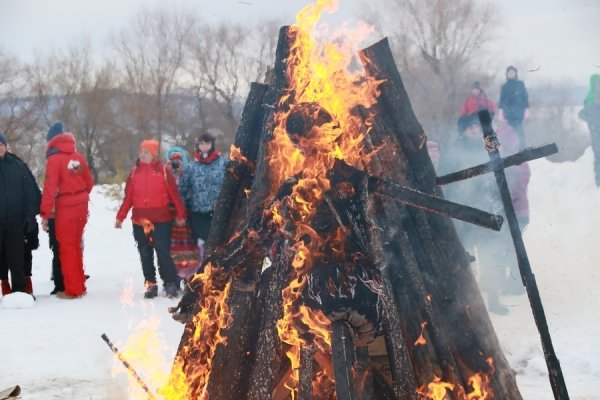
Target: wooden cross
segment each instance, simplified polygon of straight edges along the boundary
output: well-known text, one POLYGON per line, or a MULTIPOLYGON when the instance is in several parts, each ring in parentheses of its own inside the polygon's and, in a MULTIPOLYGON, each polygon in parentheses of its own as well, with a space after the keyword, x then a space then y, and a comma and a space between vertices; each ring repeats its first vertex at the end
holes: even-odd
POLYGON ((538 288, 527 254, 510 194, 504 169, 528 161, 544 157, 559 152, 555 143, 535 148, 529 148, 508 157, 502 158, 499 151, 499 143, 491 123, 491 116, 487 110, 482 110, 478 114, 483 133, 485 148, 488 152, 491 162, 479 165, 437 178, 437 184, 442 185, 466 179, 493 171, 499 189, 509 227, 516 253, 521 277, 529 298, 533 313, 534 319, 540 335, 545 358, 549 374, 549 378, 555 399, 568 400, 569 397, 559 361, 554 350, 538 288))

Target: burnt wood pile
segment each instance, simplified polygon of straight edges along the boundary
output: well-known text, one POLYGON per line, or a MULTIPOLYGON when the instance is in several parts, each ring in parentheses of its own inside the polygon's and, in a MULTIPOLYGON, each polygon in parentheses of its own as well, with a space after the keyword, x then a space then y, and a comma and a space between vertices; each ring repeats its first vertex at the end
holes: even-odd
POLYGON ((285 126, 296 147, 304 151, 316 127, 332 123, 333 116, 317 104, 294 102, 299 95, 291 85, 289 72, 297 31, 285 26, 280 32, 274 68, 268 84, 252 83, 210 231, 206 260, 173 314, 186 325, 173 367, 172 386, 184 387, 185 398, 232 399, 415 399, 424 398, 473 399, 521 399, 513 373, 502 352, 469 265, 470 260, 456 234, 451 217, 457 215, 427 202, 443 198, 425 145, 426 137, 416 118, 386 39, 358 52, 366 77, 378 80, 379 96, 370 107, 357 107, 351 111, 363 124, 362 150, 366 155, 361 164, 351 166, 338 158, 326 173, 327 185, 314 178, 315 185, 326 189, 317 196, 309 185, 299 189, 300 175, 274 180, 278 166, 272 156, 276 126, 283 111, 286 116, 285 126), (400 201, 392 192, 401 187, 420 192, 416 201, 400 201), (314 207, 307 214, 297 210, 299 195, 314 207), (446 383, 445 397, 433 397, 432 387, 446 383), (273 262, 270 266, 263 264, 266 256, 273 262), (475 397, 477 389, 487 394, 475 397))

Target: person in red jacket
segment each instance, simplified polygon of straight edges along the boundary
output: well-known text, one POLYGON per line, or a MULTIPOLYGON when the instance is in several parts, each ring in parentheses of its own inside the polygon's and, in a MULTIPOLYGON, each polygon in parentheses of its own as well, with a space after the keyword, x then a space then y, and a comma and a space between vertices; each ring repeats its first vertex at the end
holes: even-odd
POLYGON ((471 93, 464 102, 461 107, 460 116, 467 116, 472 115, 483 109, 487 109, 490 113, 493 119, 494 114, 496 111, 496 106, 494 102, 488 98, 485 92, 482 88, 480 82, 475 81, 471 88, 471 93))
POLYGON ((176 297, 179 291, 179 282, 175 266, 170 254, 170 243, 173 216, 169 205, 174 204, 176 211, 176 225, 181 226, 185 225, 185 208, 181 199, 171 168, 157 159, 159 144, 157 140, 145 140, 140 143, 139 157, 126 182, 125 191, 125 197, 116 217, 115 227, 119 230, 130 209, 132 208, 133 233, 140 255, 145 282, 145 298, 155 298, 158 293, 154 263, 154 250, 157 256, 160 276, 163 281, 166 295, 171 298, 176 297))
POLYGON ((55 223, 56 235, 59 246, 59 255, 64 282, 64 292, 57 293, 58 298, 76 298, 85 294, 86 290, 83 263, 82 236, 88 217, 88 208, 89 196, 94 184, 85 157, 76 152, 76 142, 72 133, 64 132, 62 123, 57 122, 50 127, 46 138, 48 142, 46 152, 47 160, 45 178, 40 210, 43 230, 48 230, 48 219, 55 215, 55 223))

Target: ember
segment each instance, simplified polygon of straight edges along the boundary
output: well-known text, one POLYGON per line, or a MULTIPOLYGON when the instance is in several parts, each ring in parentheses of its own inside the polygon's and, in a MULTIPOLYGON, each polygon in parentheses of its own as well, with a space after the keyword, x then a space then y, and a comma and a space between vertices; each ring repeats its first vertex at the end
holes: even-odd
POLYGON ((295 26, 281 28, 273 78, 269 85, 252 84, 211 228, 206 263, 190 284, 173 316, 187 324, 172 371, 171 386, 162 391, 168 399, 405 399, 428 398, 485 399, 487 388, 501 398, 520 399, 514 376, 501 351, 469 267, 469 261, 447 216, 454 216, 498 230, 502 219, 493 215, 445 201, 435 183, 435 174, 423 144, 426 137, 413 113, 386 40, 359 52, 357 46, 370 30, 366 28, 337 37, 335 43, 315 40, 314 31, 322 12, 335 10, 336 1, 320 0, 300 11, 295 26), (384 347, 385 362, 375 362, 377 337, 384 347), (351 68, 358 55, 365 69, 361 72, 351 68), (485 357, 494 357, 496 368, 486 363, 485 357), (273 264, 262 262, 268 254, 273 264))

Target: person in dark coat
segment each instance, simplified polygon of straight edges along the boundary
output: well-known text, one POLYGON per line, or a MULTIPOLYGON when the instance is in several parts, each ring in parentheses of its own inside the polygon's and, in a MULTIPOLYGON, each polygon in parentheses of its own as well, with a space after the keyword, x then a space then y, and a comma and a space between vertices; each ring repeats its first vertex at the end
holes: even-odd
MULTIPOLYGON (((508 308, 500 302, 500 294, 519 294, 524 291, 519 278, 516 257, 510 235, 506 227, 499 233, 454 219, 457 231, 466 250, 474 257, 476 269, 480 274, 480 289, 487 294, 489 311, 501 315, 508 314, 508 308)), ((459 134, 457 138, 441 156, 438 175, 442 175, 490 161, 484 147, 482 131, 476 114, 469 116, 464 116, 459 119, 459 134)), ((443 190, 446 199, 493 213, 503 215, 504 211, 498 188, 493 174, 485 174, 445 186, 443 190)), ((522 228, 528 221, 527 185, 529 181, 529 168, 525 163, 524 166, 507 168, 506 172, 512 199, 522 228)), ((508 155, 516 151, 518 140, 513 129, 508 125, 498 129, 498 137, 501 144, 501 150, 508 155)))
POLYGON ((215 138, 210 132, 204 132, 197 140, 194 151, 194 162, 189 163, 185 169, 179 183, 179 189, 186 207, 190 211, 189 220, 192 231, 193 238, 198 244, 201 260, 203 256, 204 243, 207 239, 214 209, 218 199, 222 183, 224 179, 227 160, 223 158, 215 147, 215 138))
MULTIPOLYGON (((25 232, 24 239, 24 263, 25 285, 25 292, 29 294, 33 294, 32 274, 32 252, 39 247, 39 228, 36 222, 34 229, 30 232, 25 232)), ((11 289, 8 277, 9 266, 6 253, 3 249, 0 253, 0 278, 3 295, 9 294, 11 289)), ((41 192, 34 176, 28 166, 24 163, 27 169, 32 187, 35 195, 35 199, 34 203, 36 215, 39 214, 39 207, 41 199, 41 192)))
POLYGON ((33 233, 38 225, 35 217, 38 212, 39 203, 32 180, 31 172, 25 163, 8 150, 8 141, 5 135, 0 132, 0 251, 5 254, 6 263, 10 272, 10 283, 4 276, 1 283, 3 293, 32 291, 27 285, 25 274, 25 244, 24 237, 33 233))
POLYGON ((174 206, 176 210, 175 223, 179 226, 185 226, 185 208, 181 199, 171 168, 158 159, 159 142, 155 140, 145 140, 140 143, 139 157, 126 182, 124 199, 116 217, 115 228, 120 229, 130 209, 132 209, 133 232, 140 256, 145 283, 145 290, 144 297, 150 299, 156 297, 158 293, 158 287, 156 281, 156 269, 154 265, 154 251, 157 256, 160 276, 163 280, 166 297, 175 298, 179 292, 179 281, 177 276, 176 267, 172 259, 170 252, 173 217, 170 206, 174 206))
POLYGON ((526 144, 523 126, 524 119, 529 118, 529 106, 528 93, 525 87, 524 82, 518 79, 518 70, 513 66, 509 66, 506 71, 506 81, 501 88, 499 105, 498 106, 501 111, 501 119, 503 119, 517 132, 519 139, 519 148, 524 148, 526 144))
POLYGON ((595 74, 590 77, 590 86, 586 97, 584 101, 584 108, 579 112, 579 117, 586 122, 589 128, 593 153, 594 153, 594 168, 596 185, 600 186, 600 74, 595 74))

